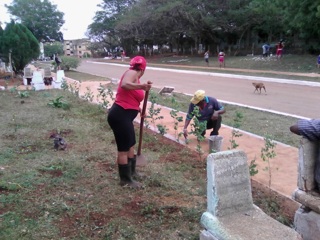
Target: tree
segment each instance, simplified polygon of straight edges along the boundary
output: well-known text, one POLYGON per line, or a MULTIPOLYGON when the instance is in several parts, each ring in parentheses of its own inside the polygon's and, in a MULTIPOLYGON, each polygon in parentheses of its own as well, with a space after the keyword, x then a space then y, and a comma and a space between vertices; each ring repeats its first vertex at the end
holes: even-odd
POLYGON ((117 46, 121 45, 124 46, 115 27, 115 25, 119 20, 120 17, 126 14, 127 10, 137 1, 134 0, 105 0, 98 6, 102 9, 96 12, 93 23, 88 26, 88 31, 87 35, 94 40, 93 46, 101 46, 112 49, 117 46))
POLYGON ((152 49, 152 45, 166 45, 176 49, 180 52, 186 53, 190 50, 196 48, 201 44, 213 52, 216 48, 223 48, 231 53, 232 49, 236 50, 234 54, 244 49, 253 49, 257 47, 257 43, 277 41, 281 39, 286 39, 286 46, 290 47, 290 40, 305 40, 305 47, 312 47, 316 50, 316 42, 319 38, 320 32, 320 6, 319 1, 307 0, 303 1, 297 0, 215 0, 130 0, 104 0, 101 11, 97 12, 93 23, 89 27, 89 36, 99 42, 103 42, 107 46, 128 44, 128 46, 140 46, 140 49, 152 49))
POLYGON ((7 8, 9 13, 14 16, 16 20, 25 25, 33 34, 39 41, 52 41, 54 40, 59 41, 63 41, 63 34, 59 31, 65 21, 63 19, 64 13, 57 10, 57 6, 52 4, 49 0, 15 0, 9 5, 5 5, 7 8))
POLYGON ((299 37, 299 39, 303 39, 305 44, 304 48, 309 48, 309 50, 315 49, 315 47, 318 52, 320 49, 319 39, 320 37, 320 5, 319 1, 309 0, 300 1, 296 0, 292 0, 288 3, 285 1, 280 1, 284 10, 285 8, 284 15, 285 19, 284 23, 285 29, 287 33, 295 37, 299 37))
POLYGON ((48 43, 44 44, 44 55, 47 56, 52 56, 57 53, 60 55, 63 55, 64 51, 63 50, 63 44, 59 42, 55 42, 53 43, 48 43))
POLYGON ((7 24, 2 36, 0 34, 0 50, 4 55, 7 62, 10 51, 11 53, 12 63, 14 72, 17 73, 23 70, 26 65, 33 59, 37 58, 40 53, 39 43, 32 33, 27 27, 22 24, 16 23, 12 19, 11 23, 7 24))

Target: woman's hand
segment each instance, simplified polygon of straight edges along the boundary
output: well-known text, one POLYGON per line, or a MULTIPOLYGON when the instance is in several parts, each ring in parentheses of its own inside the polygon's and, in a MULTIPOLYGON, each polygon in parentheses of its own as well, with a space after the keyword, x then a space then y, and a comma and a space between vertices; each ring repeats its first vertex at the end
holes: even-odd
POLYGON ((146 82, 148 83, 142 84, 142 89, 146 91, 149 91, 151 89, 153 82, 149 81, 146 82))

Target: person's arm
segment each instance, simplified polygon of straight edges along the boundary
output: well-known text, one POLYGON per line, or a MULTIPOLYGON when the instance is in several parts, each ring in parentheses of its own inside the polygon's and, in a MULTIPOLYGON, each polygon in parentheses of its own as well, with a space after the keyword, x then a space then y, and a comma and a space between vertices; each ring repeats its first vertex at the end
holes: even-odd
POLYGON ((186 139, 188 135, 188 131, 187 128, 189 124, 191 121, 191 120, 186 118, 183 130, 183 134, 186 139))
POLYGON ((225 113, 226 111, 223 105, 221 105, 221 103, 217 101, 218 100, 214 98, 210 98, 211 103, 214 110, 213 115, 212 113, 211 119, 214 120, 218 119, 219 115, 221 115, 225 113))
POLYGON ((185 122, 183 130, 184 137, 187 138, 188 134, 188 132, 187 128, 189 125, 191 121, 193 116, 190 114, 193 112, 194 106, 195 105, 191 104, 189 106, 188 113, 187 113, 185 122))
POLYGON ((215 110, 213 114, 212 115, 211 119, 214 120, 218 119, 219 115, 221 115, 225 113, 225 110, 223 106, 220 110, 215 110))

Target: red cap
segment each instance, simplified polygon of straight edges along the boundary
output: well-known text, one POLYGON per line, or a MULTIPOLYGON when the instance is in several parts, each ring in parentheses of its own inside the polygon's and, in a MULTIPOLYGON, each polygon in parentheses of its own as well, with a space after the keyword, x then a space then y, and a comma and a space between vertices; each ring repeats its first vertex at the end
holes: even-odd
POLYGON ((130 65, 130 69, 138 68, 140 70, 145 70, 146 68, 147 63, 146 62, 145 58, 141 56, 137 56, 132 59, 131 58, 130 65))

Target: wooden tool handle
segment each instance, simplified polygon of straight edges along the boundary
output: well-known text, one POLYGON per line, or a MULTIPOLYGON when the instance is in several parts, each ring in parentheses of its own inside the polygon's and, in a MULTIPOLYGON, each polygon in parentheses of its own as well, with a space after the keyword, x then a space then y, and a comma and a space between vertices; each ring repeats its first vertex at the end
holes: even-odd
POLYGON ((146 110, 147 102, 149 93, 149 89, 148 91, 146 91, 144 100, 143 105, 141 116, 140 122, 140 126, 139 139, 137 155, 139 156, 141 155, 142 139, 143 131, 144 121, 144 117, 146 110))

